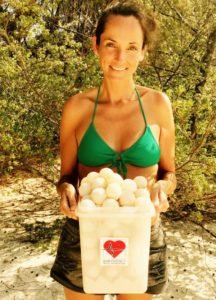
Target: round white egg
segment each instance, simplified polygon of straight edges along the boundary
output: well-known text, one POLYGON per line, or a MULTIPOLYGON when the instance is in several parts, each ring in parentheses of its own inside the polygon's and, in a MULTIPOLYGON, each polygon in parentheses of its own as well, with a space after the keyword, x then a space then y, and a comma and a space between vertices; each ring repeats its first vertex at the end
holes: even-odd
POLYGON ((143 197, 141 196, 145 197, 149 197, 149 193, 147 189, 145 188, 138 188, 134 193, 136 197, 143 197))
POLYGON ((86 199, 81 199, 83 200, 79 201, 78 206, 78 208, 84 209, 95 208, 96 206, 94 202, 90 199, 84 198, 86 199))
POLYGON ((120 185, 123 181, 123 178, 117 173, 112 172, 114 173, 110 176, 106 178, 108 184, 112 183, 116 183, 120 185))
POLYGON ((104 187, 106 186, 106 182, 105 178, 101 177, 103 176, 98 176, 98 177, 94 179, 91 183, 92 189, 100 187, 104 187))
POLYGON ((120 196, 122 192, 122 190, 121 186, 117 183, 111 183, 107 185, 106 191, 107 197, 112 198, 117 200, 120 196))
POLYGON ((131 191, 123 191, 120 197, 119 202, 121 206, 134 206, 135 198, 136 200, 134 193, 131 191))
POLYGON ((90 194, 91 190, 91 184, 88 182, 82 182, 79 188, 79 193, 82 198, 84 195, 86 195, 90 194))
POLYGON ((114 171, 111 175, 106 177, 107 184, 114 183, 116 183, 116 177, 114 171))
POLYGON ((121 186, 123 191, 127 191, 134 192, 136 191, 137 187, 136 183, 131 179, 126 179, 122 181, 121 186))
POLYGON ((93 171, 93 172, 88 173, 87 177, 86 177, 88 182, 91 183, 100 175, 98 173, 93 171))
POLYGON ((106 179, 107 178, 113 175, 113 173, 112 169, 108 168, 102 168, 99 173, 100 175, 101 176, 106 179))
POLYGON ((83 183, 88 182, 87 177, 83 177, 80 183, 80 185, 83 183))
POLYGON ((104 207, 119 207, 119 202, 118 201, 114 199, 108 198, 109 199, 105 199, 102 205, 104 207))
POLYGON ((92 198, 95 204, 100 206, 106 198, 106 193, 104 189, 104 188, 99 187, 94 189, 93 189, 91 194, 91 198, 92 198))
POLYGON ((143 176, 137 176, 134 178, 134 182, 135 181, 138 188, 146 188, 147 184, 147 179, 143 176))
POLYGON ((115 184, 116 183, 121 184, 123 181, 123 179, 120 174, 116 173, 114 173, 115 184))

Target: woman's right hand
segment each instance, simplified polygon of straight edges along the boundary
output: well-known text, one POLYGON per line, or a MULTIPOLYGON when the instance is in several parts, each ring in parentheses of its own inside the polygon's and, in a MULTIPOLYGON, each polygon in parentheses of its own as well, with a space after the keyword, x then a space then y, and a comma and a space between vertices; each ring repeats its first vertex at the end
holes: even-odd
POLYGON ((60 209, 61 213, 70 218, 77 220, 78 218, 75 213, 75 210, 77 206, 76 191, 73 185, 69 183, 62 183, 59 189, 59 192, 61 196, 60 205, 60 209))

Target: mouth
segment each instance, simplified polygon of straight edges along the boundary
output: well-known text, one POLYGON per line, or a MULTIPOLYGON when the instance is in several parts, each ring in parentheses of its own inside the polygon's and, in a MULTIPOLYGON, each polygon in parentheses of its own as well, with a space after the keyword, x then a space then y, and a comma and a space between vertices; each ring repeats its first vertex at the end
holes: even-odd
POLYGON ((110 66, 111 68, 112 69, 116 71, 124 71, 128 69, 125 67, 118 67, 110 66))

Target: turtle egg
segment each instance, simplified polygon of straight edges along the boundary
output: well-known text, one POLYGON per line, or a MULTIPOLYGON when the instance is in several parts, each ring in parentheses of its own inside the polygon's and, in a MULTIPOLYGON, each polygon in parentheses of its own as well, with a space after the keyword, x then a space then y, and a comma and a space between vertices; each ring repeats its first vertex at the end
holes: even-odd
POLYGON ((123 178, 121 177, 122 176, 117 173, 114 173, 115 184, 116 183, 121 184, 123 182, 123 178))
POLYGON ((117 200, 120 196, 122 192, 121 186, 117 183, 111 183, 107 185, 106 191, 107 197, 109 197, 117 200))
POLYGON ((92 183, 92 188, 105 187, 106 186, 106 182, 104 178, 100 176, 96 178, 92 181, 91 185, 92 183))
POLYGON ((145 197, 149 198, 150 197, 149 192, 147 189, 143 188, 139 188, 134 192, 136 197, 138 198, 139 197, 145 197))
POLYGON ((134 193, 131 191, 123 191, 120 197, 119 201, 121 206, 134 206, 135 198, 136 200, 134 193))
POLYGON ((121 184, 123 182, 123 178, 117 173, 113 173, 112 175, 106 178, 108 184, 113 183, 121 184))
POLYGON ((113 173, 112 169, 108 168, 102 168, 99 173, 100 175, 101 176, 105 178, 105 179, 113 175, 113 173))
POLYGON ((122 188, 124 191, 128 191, 135 192, 137 188, 137 186, 135 182, 131 179, 125 179, 121 184, 122 188))
POLYGON ((83 177, 81 180, 80 186, 82 183, 88 182, 87 177, 83 177))
POLYGON ((84 183, 82 182, 79 188, 79 193, 81 197, 90 193, 91 191, 91 184, 88 182, 84 182, 84 183))
POLYGON ((134 178, 134 182, 135 181, 138 188, 145 188, 147 185, 147 179, 143 176, 138 176, 134 178))
POLYGON ((96 205, 101 205, 105 199, 106 197, 106 193, 104 189, 104 188, 99 187, 97 188, 96 188, 92 191, 91 196, 91 197, 96 205))
POLYGON ((95 204, 92 200, 88 199, 83 199, 79 202, 78 207, 81 208, 95 208, 95 204))
POLYGON ((119 205, 118 201, 117 201, 114 199, 105 199, 102 205, 104 207, 119 207, 119 205))
POLYGON ((86 177, 88 182, 91 183, 99 176, 98 173, 93 171, 94 172, 90 172, 87 176, 88 177, 86 177))

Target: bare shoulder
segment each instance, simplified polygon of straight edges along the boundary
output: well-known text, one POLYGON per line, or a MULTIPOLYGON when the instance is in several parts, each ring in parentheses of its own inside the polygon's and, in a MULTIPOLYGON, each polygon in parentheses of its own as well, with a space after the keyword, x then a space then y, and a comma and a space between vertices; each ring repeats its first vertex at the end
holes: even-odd
POLYGON ((96 94, 96 88, 94 88, 81 92, 69 97, 67 101, 65 102, 64 107, 64 108, 69 109, 82 110, 84 106, 85 108, 87 104, 88 105, 91 105, 92 102, 94 102, 94 97, 96 94))
POLYGON ((86 116, 94 105, 95 98, 97 93, 97 89, 96 88, 92 88, 83 92, 81 92, 69 97, 67 101, 65 102, 63 110, 63 116, 66 115, 71 117, 72 115, 74 121, 76 120, 78 121, 86 116))
POLYGON ((157 107, 164 108, 170 108, 171 106, 171 102, 168 96, 163 92, 153 89, 147 87, 139 86, 138 87, 141 97, 145 98, 144 97, 148 99, 148 102, 152 104, 152 105, 156 105, 157 107))
POLYGON ((173 114, 171 102, 168 96, 164 93, 160 91, 140 86, 139 85, 138 89, 143 102, 143 103, 147 109, 147 111, 150 115, 153 112, 154 117, 156 121, 160 127, 170 127, 173 123, 173 114))

